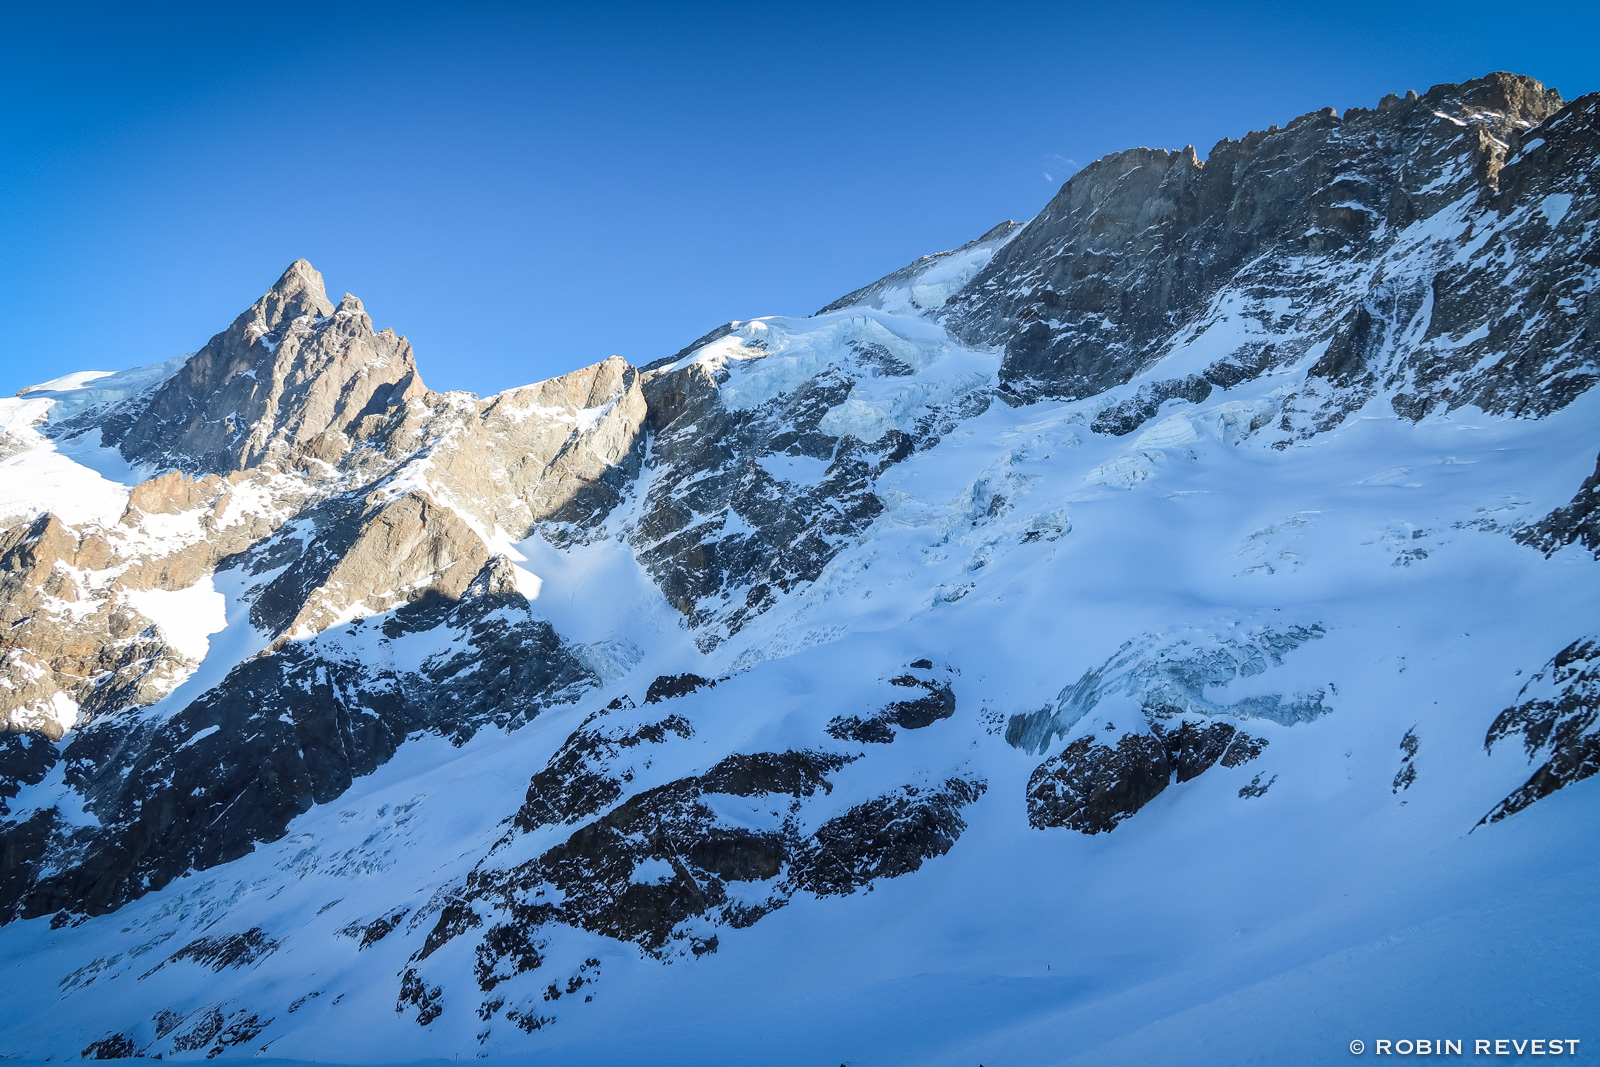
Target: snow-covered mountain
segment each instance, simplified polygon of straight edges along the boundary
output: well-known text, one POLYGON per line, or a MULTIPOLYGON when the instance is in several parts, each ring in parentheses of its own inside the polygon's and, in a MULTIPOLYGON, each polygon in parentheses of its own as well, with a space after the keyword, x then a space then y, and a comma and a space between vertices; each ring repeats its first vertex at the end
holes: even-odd
POLYGON ((642 368, 618 358, 487 398, 426 389, 410 346, 301 261, 196 354, 132 372, 71 374, 0 404, 0 974, 0 1053, 20 1058, 257 1056, 349 1063, 511 1055, 546 1064, 1332 1062, 1357 1038, 1599 1038, 1594 1022, 1600 766, 1600 296, 1600 93, 1569 103, 1530 78, 1499 74, 1344 112, 1322 111, 1199 153, 1134 149, 1091 163, 1033 219, 917 262, 805 318, 735 321, 642 368))

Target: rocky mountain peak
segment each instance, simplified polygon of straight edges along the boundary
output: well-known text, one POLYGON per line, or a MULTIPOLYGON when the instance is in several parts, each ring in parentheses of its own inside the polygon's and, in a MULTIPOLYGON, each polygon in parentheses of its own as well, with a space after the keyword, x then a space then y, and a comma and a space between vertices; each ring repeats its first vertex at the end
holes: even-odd
POLYGON ((249 326, 257 327, 257 337, 273 333, 285 324, 304 316, 325 317, 333 313, 334 307, 328 300, 323 276, 306 259, 296 259, 273 285, 241 318, 249 317, 249 326))
POLYGON ((1514 121, 1530 126, 1543 122, 1563 106, 1564 101, 1559 91, 1531 77, 1503 71, 1498 71, 1458 84, 1445 84, 1434 86, 1416 102, 1426 105, 1449 102, 1464 108, 1475 108, 1482 112, 1497 112, 1514 121))
MULTIPOLYGON (((1474 201, 1494 194, 1502 168, 1523 136, 1562 109, 1561 95, 1532 78, 1499 72, 1478 79, 1382 99, 1376 108, 1320 109, 1287 123, 1216 143, 1202 164, 1196 152, 1139 148, 1111 154, 1085 167, 943 307, 939 317, 964 341, 1000 346, 1006 353, 1002 376, 1007 395, 1027 399, 1041 396, 1086 397, 1124 383, 1164 356, 1177 328, 1203 314, 1212 298, 1247 268, 1267 277, 1302 274, 1311 260, 1374 263, 1412 226, 1466 197, 1474 201)), ((1306 292, 1306 307, 1326 307, 1326 296, 1306 292)))
POLYGON ((107 444, 116 444, 128 460, 197 475, 246 469, 306 445, 331 432, 351 441, 368 438, 410 397, 424 392, 409 342, 388 330, 376 334, 360 300, 347 293, 337 308, 328 300, 322 276, 306 260, 296 260, 270 289, 224 331, 215 336, 151 396, 147 406, 105 426, 107 444))

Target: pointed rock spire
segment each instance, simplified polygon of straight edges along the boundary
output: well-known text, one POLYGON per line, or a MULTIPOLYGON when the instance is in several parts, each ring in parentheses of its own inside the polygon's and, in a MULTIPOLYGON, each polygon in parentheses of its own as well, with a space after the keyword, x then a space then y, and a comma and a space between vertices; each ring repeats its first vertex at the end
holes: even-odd
POLYGON ((322 275, 305 259, 297 259, 284 272, 273 286, 250 309, 256 320, 264 325, 269 332, 288 322, 305 315, 326 317, 335 310, 328 299, 322 275))
POLYGON ((367 416, 381 416, 423 389, 408 342, 389 331, 376 335, 360 301, 347 293, 336 310, 328 298, 322 275, 300 258, 226 330, 216 336, 153 394, 147 407, 105 437, 130 460, 180 470, 193 477, 248 468, 274 455, 285 455, 325 433, 349 439, 367 416))

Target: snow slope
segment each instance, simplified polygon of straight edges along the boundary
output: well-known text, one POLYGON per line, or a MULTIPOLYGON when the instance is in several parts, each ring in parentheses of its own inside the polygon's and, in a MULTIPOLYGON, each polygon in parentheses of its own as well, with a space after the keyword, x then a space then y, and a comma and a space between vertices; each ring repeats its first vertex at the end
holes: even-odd
MULTIPOLYGON (((1492 233, 1463 198, 1395 233, 1384 256, 1310 261, 1276 292, 1247 270, 1207 300, 1154 361, 1090 396, 1000 399, 1006 352, 953 334, 940 313, 1017 234, 1008 228, 892 275, 812 317, 738 321, 672 360, 617 376, 615 390, 559 379, 517 418, 553 428, 552 471, 636 401, 638 438, 609 451, 614 497, 520 526, 486 496, 514 483, 509 464, 471 435, 504 398, 408 397, 382 446, 303 460, 305 494, 236 558, 181 589, 143 589, 133 601, 197 667, 159 701, 103 714, 63 739, 61 760, 5 796, 7 833, 49 826, 28 891, 99 863, 97 834, 147 826, 172 784, 232 773, 238 744, 263 782, 297 766, 252 745, 273 729, 304 763, 367 735, 393 736, 382 757, 319 780, 283 825, 100 907, 91 893, 0 926, 0 1053, 36 1062, 96 1054, 359 1064, 495 1059, 528 1064, 1261 1064, 1346 1062, 1351 1039, 1571 1038, 1595 1047, 1600 949, 1600 777, 1579 774, 1506 818, 1490 814, 1595 721, 1574 648, 1595 633, 1600 567, 1584 543, 1532 547, 1527 532, 1571 501, 1594 469, 1600 395, 1590 388, 1535 418, 1468 402, 1404 408, 1433 303, 1410 305, 1369 349, 1367 386, 1318 370, 1375 284, 1417 285, 1533 222, 1509 210, 1492 233), (263 607, 325 547, 396 530, 379 562, 440 527, 470 531, 432 548, 438 574, 481 544, 483 567, 465 588, 418 587, 411 603, 353 601, 318 631, 273 629, 263 607), (156 754, 128 771, 155 799, 128 817, 83 782, 106 738, 156 754), (509 693, 513 715, 468 708, 535 659, 559 676, 545 690, 509 693), (1173 389, 1267 338, 1282 356, 1237 379, 1173 389), (1573 728, 1552 740, 1507 710, 1565 694, 1573 728)), ((5 401, 17 515, 68 507, 84 531, 117 522, 130 496, 103 460, 32 429, 43 400, 5 401)), ((1540 202, 1543 218, 1595 209, 1581 199, 1540 202)), ((195 810, 223 825, 242 791, 195 810)), ((163 824, 152 853, 193 828, 163 824)), ((300 483, 287 465, 260 484, 300 483)))
MULTIPOLYGON (((1211 405, 1183 405, 1139 436, 1105 439, 1084 426, 1102 400, 992 408, 885 477, 885 514, 816 581, 694 666, 727 682, 676 701, 696 724, 697 742, 639 781, 666 780, 717 752, 815 744, 832 714, 863 704, 863 687, 923 656, 954 671, 957 715, 872 754, 872 774, 843 775, 820 820, 887 781, 970 772, 989 783, 956 847, 918 873, 839 900, 799 899, 704 957, 663 965, 627 944, 572 930, 560 955, 601 960, 593 1002, 550 1007, 560 1022, 533 1036, 483 1024, 465 1004, 423 1031, 393 1009, 393 990, 370 976, 400 971, 416 939, 386 939, 367 950, 337 931, 400 907, 418 908, 468 871, 498 837, 536 769, 585 714, 692 656, 616 541, 563 552, 536 540, 521 547, 525 569, 543 579, 532 605, 576 641, 621 646, 606 691, 508 734, 489 729, 458 750, 439 740, 414 743, 336 802, 297 818, 288 836, 227 867, 189 876, 111 915, 55 930, 39 919, 6 930, 8 1048, 32 1056, 73 1051, 108 995, 132 1018, 218 994, 275 1020, 258 1042, 274 1055, 352 1063, 481 1050, 551 1062, 966 1062, 1101 1062, 1187 1049, 1184 1062, 1324 1062, 1361 1034, 1478 1034, 1534 1027, 1587 1037, 1593 984, 1593 858, 1571 846, 1594 833, 1593 782, 1579 783, 1510 823, 1473 827, 1530 769, 1516 751, 1483 752, 1483 733, 1536 667, 1593 620, 1594 563, 1574 549, 1545 560, 1498 530, 1561 504, 1583 475, 1596 412, 1593 397, 1538 423, 1462 412, 1410 424, 1374 413, 1282 452, 1236 438, 1236 411, 1272 401, 1272 378, 1211 405), (1217 707, 1266 693, 1320 692, 1326 711, 1305 722, 1250 721, 1270 746, 1255 762, 1171 787, 1107 837, 1028 828, 1022 793, 1038 758, 1005 742, 1007 718, 1043 707, 1131 640, 1158 648, 1292 624, 1324 631, 1269 670, 1204 692, 1217 707), (237 974, 160 960, 197 935, 267 928, 283 947, 237 974), (1420 739, 1415 782, 1395 791, 1407 732, 1420 739), (1485 969, 1471 962, 1497 950, 1512 963, 1485 969), (1264 796, 1239 796, 1250 781, 1271 783, 1264 796), (1375 995, 1375 976, 1403 991, 1375 995), (1550 950, 1572 966, 1535 962, 1550 950)), ((1062 742, 1141 719, 1137 678, 1069 725, 1062 742)))

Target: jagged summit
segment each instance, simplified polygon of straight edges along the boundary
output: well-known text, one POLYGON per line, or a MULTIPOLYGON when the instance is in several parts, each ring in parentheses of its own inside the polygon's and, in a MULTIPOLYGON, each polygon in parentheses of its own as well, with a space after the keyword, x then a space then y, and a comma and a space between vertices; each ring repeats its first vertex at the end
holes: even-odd
MULTIPOLYGON (((1377 109, 1318 110, 1271 129, 1217 142, 1203 162, 1192 147, 1177 151, 1142 148, 1113 153, 1084 167, 940 312, 941 320, 965 341, 1004 347, 1003 381, 1010 397, 1089 396, 1126 381, 1171 352, 1176 329, 1201 317, 1216 294, 1244 270, 1262 278, 1305 277, 1310 261, 1376 262, 1408 227, 1469 193, 1492 194, 1501 170, 1526 133, 1562 108, 1561 95, 1531 78, 1499 73, 1460 84, 1438 85, 1422 95, 1386 96, 1377 109)), ((1320 303, 1314 285, 1297 296, 1308 311, 1320 303)))
POLYGON ((115 443, 128 460, 198 476, 244 469, 304 447, 341 450, 351 441, 372 433, 412 397, 424 391, 409 342, 388 330, 376 334, 359 300, 348 294, 336 309, 327 298, 322 277, 306 260, 296 260, 269 290, 223 332, 215 336, 157 390, 147 407, 123 424, 107 427, 107 443, 115 443))
POLYGON ((259 330, 258 336, 270 334, 284 324, 302 316, 327 317, 334 309, 328 299, 323 276, 306 259, 298 259, 289 266, 275 283, 234 323, 247 329, 253 326, 259 330))

